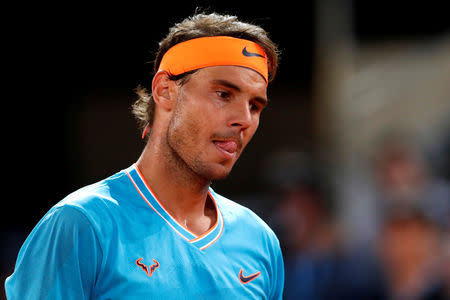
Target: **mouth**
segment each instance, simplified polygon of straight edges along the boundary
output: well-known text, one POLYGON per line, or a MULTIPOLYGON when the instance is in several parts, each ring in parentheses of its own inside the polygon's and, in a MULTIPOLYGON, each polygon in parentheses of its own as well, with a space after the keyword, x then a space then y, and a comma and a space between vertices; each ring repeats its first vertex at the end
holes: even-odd
POLYGON ((226 157, 228 158, 232 158, 237 154, 238 150, 238 144, 236 141, 232 140, 213 140, 213 142, 218 150, 226 157))

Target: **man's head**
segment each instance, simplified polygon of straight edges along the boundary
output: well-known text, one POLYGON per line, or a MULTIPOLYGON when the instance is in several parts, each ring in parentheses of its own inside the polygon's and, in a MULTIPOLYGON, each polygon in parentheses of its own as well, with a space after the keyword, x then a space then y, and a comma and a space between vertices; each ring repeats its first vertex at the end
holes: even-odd
POLYGON ((161 41, 154 64, 154 75, 151 95, 142 89, 138 90, 139 98, 133 106, 133 112, 143 128, 147 126, 151 128, 151 135, 157 135, 167 147, 171 160, 186 166, 199 176, 209 180, 224 178, 229 172, 242 151, 253 135, 258 127, 260 114, 267 102, 266 88, 268 82, 272 80, 276 72, 278 60, 277 48, 261 27, 241 22, 236 17, 213 14, 198 14, 177 24, 171 28, 168 35, 161 41), (247 43, 249 51, 244 47, 238 51, 242 57, 227 58, 227 47, 241 47, 241 43, 247 43), (219 62, 214 64, 216 57, 219 62))
MULTIPOLYGON (((267 56, 268 72, 268 81, 270 82, 275 76, 278 65, 278 51, 277 47, 269 37, 266 31, 259 26, 239 21, 236 16, 222 15, 213 13, 209 14, 198 14, 188 18, 170 28, 168 35, 159 43, 159 48, 156 54, 153 67, 154 74, 158 71, 162 58, 167 51, 174 46, 185 41, 202 37, 217 36, 228 36, 252 41, 261 46, 267 56)), ((133 106, 133 112, 139 123, 142 130, 148 124, 152 125, 154 110, 154 102, 151 94, 147 94, 145 89, 139 88, 138 91, 139 98, 133 106)), ((183 79, 193 72, 187 72, 187 74, 176 75, 171 77, 172 80, 180 80, 180 84, 183 84, 183 79)))

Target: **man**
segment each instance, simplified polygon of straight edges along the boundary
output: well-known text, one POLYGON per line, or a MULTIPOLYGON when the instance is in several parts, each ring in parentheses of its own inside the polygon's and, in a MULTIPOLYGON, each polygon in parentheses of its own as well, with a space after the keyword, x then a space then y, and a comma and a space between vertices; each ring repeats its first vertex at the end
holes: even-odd
POLYGON ((251 211, 215 193, 210 187, 211 181, 225 178, 257 129, 261 112, 267 103, 266 89, 277 68, 277 49, 260 27, 238 21, 236 17, 213 14, 198 14, 172 27, 167 37, 161 41, 155 62, 155 73, 152 84, 152 95, 140 90, 140 98, 133 106, 134 114, 143 125, 144 137, 148 139, 141 156, 135 164, 100 182, 83 188, 73 193, 54 206, 35 227, 20 250, 14 272, 5 282, 7 299, 281 299, 284 277, 283 263, 278 239, 266 224, 251 211))

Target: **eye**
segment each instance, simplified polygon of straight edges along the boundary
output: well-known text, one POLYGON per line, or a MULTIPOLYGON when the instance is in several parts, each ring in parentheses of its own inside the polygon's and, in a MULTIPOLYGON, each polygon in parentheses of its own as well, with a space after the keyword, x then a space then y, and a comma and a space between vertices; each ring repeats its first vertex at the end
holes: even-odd
POLYGON ((230 93, 226 91, 221 90, 217 90, 216 93, 217 94, 219 98, 228 99, 230 97, 230 93))
POLYGON ((251 101, 249 104, 251 111, 256 112, 258 112, 262 110, 262 105, 255 101, 251 101))

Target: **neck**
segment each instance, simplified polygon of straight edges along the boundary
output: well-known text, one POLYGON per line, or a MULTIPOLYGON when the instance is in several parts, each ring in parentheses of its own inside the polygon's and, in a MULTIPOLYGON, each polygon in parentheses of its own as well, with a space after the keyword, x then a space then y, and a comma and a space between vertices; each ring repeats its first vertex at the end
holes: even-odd
POLYGON ((136 164, 155 194, 172 216, 181 224, 188 228, 195 233, 201 234, 206 231, 214 224, 216 216, 215 208, 211 200, 208 202, 208 189, 211 182, 198 176, 183 163, 181 159, 169 151, 162 141, 149 140, 142 154, 136 164))

